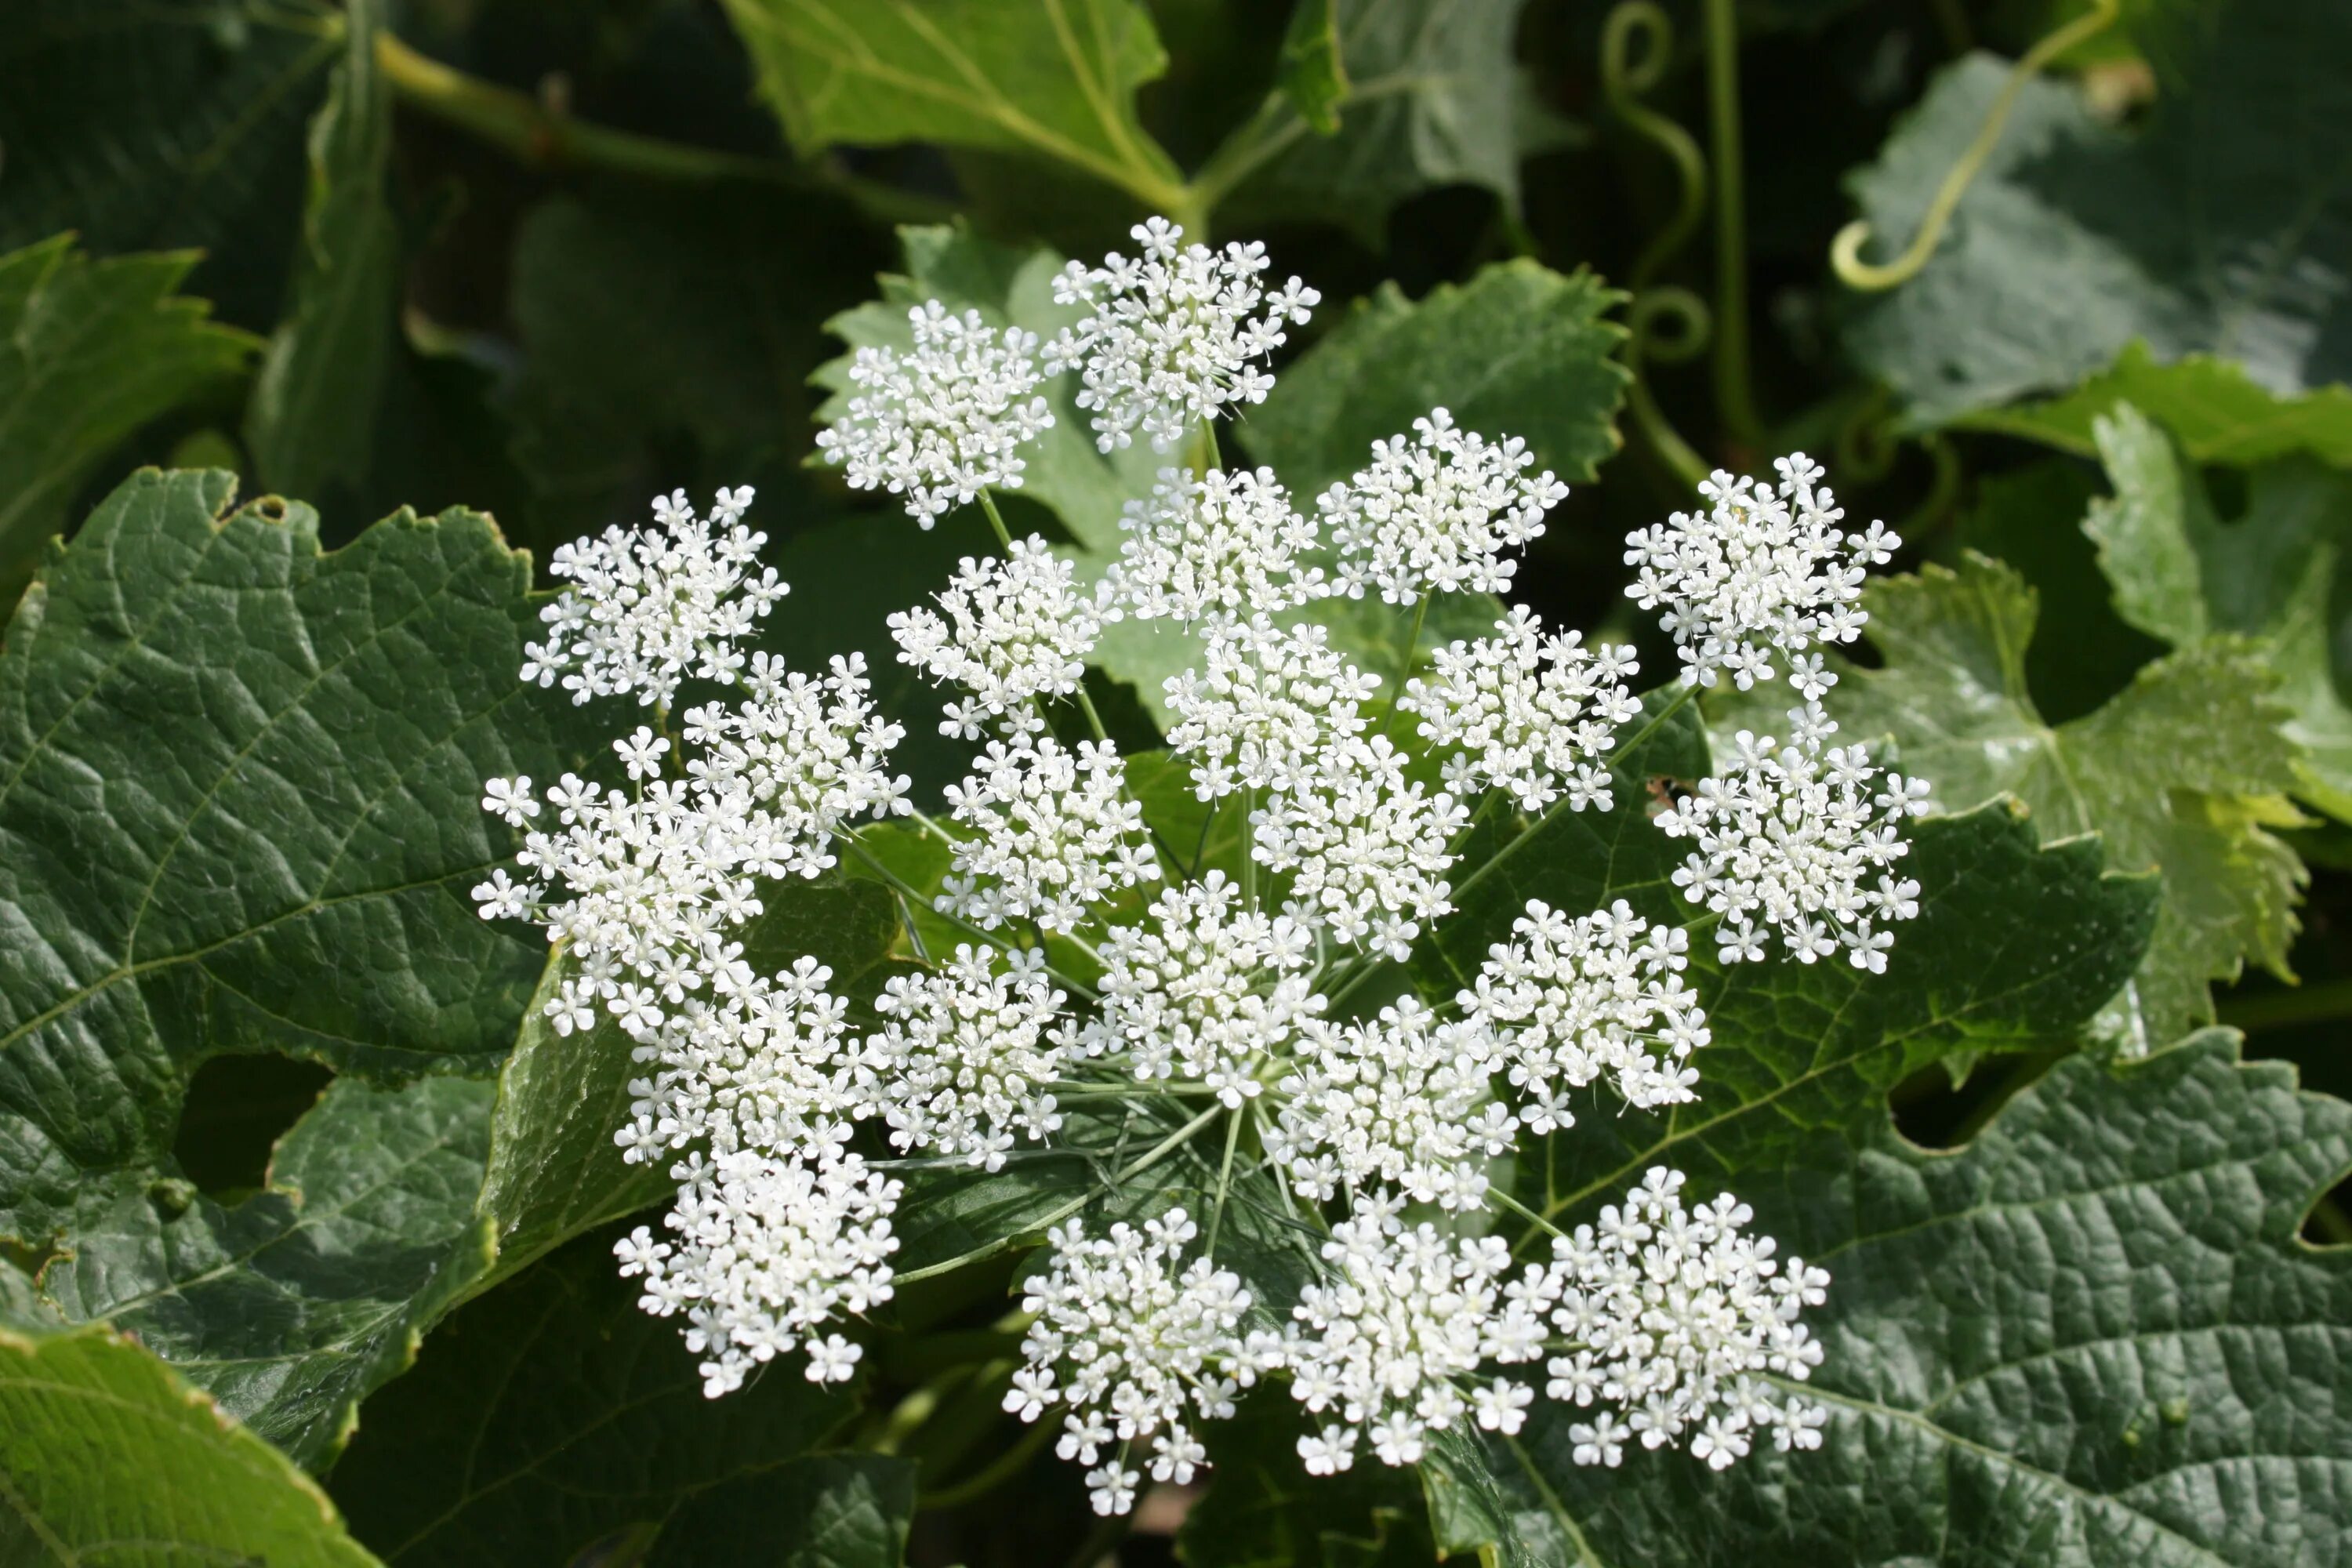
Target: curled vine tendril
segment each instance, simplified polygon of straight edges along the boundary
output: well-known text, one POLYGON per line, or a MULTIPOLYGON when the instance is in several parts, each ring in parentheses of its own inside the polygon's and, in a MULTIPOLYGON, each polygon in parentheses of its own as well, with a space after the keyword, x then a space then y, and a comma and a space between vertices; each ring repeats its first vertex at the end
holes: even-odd
POLYGON ((2014 64, 1975 138, 1942 180, 1911 243, 1892 262, 1865 262, 1860 254, 1873 233, 1867 220, 1857 219, 1844 226, 1832 242, 1831 261, 1833 271, 1850 289, 1884 292, 1916 277, 1931 258, 1962 197, 1997 146, 2016 100, 2027 84, 2062 54, 2104 31, 2117 19, 2121 0, 2091 0, 2092 10, 2046 36, 2014 64))

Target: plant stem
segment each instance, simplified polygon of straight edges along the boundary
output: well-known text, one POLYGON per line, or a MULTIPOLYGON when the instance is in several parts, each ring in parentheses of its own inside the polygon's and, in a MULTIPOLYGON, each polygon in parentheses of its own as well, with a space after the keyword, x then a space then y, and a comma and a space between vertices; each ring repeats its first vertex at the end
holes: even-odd
POLYGON ((1060 1429, 1048 1421, 1030 1423, 1028 1430, 1002 1455, 968 1478, 937 1490, 918 1495, 918 1510, 929 1510, 958 1507, 985 1494, 1023 1472, 1046 1441, 1060 1429))
MULTIPOLYGON (((986 931, 931 905, 926 896, 872 854, 853 837, 844 836, 843 841, 871 871, 911 902, 920 902, 940 919, 983 943, 1009 953, 1019 950, 995 932, 986 931)), ((1093 988, 1048 964, 1045 973, 1058 984, 1093 1001, 1097 994, 1093 988)))
POLYGON ((1748 295, 1736 0, 1705 0, 1708 89, 1716 216, 1716 297, 1713 368, 1718 413, 1732 440, 1744 447, 1758 445, 1763 434, 1750 389, 1748 295))
POLYGON ((1229 1112, 1228 1130, 1222 1158, 1211 1221, 1204 1247, 1204 1255, 1213 1257, 1228 1197, 1232 1169, 1243 1120, 1242 1112, 1237 1110, 1229 1112))
POLYGON ((1099 742, 1107 742, 1108 739, 1106 728, 1097 710, 1084 686, 1080 683, 1075 693, 1076 700, 1096 741, 1099 742))
POLYGON ((979 493, 980 502, 1000 542, 1009 553, 1013 547, 1013 538, 994 502, 991 492, 983 488, 979 493))
POLYGON ((813 167, 686 144, 596 125, 551 110, 530 95, 482 80, 430 58, 385 31, 376 35, 376 65, 400 98, 416 110, 477 137, 532 168, 592 169, 672 182, 702 183, 741 181, 836 191, 876 216, 899 222, 937 222, 952 213, 950 205, 821 165, 813 167))

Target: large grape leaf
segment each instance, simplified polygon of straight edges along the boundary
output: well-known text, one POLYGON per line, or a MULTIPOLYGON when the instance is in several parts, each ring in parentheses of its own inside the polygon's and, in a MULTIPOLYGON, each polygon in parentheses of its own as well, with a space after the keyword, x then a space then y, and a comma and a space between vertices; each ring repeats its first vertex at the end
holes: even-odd
POLYGON ((19 1564, 104 1564, 106 1568, 177 1568, 194 1563, 266 1563, 271 1568, 367 1568, 376 1561, 348 1537, 324 1493, 287 1458, 222 1414, 208 1398, 131 1340, 101 1326, 63 1330, 0 1319, 0 1561, 19 1564))
POLYGON ((1487 0, 1467 6, 1444 0, 1337 0, 1324 27, 1306 30, 1307 50, 1276 91, 1203 167, 1201 179, 1218 204, 1225 227, 1315 216, 1343 225, 1376 247, 1383 242, 1388 216, 1398 204, 1426 190, 1459 184, 1485 187, 1513 214, 1519 208, 1521 158, 1560 143, 1561 129, 1523 86, 1514 55, 1522 0, 1487 0), (1312 122, 1317 112, 1335 118, 1328 132, 1312 122))
POLYGON ((0 250, 16 248, 72 228, 99 254, 200 247, 207 254, 193 285, 231 321, 263 330, 274 321, 302 209, 304 127, 324 93, 328 71, 342 52, 333 10, 321 0, 291 0, 266 6, 245 0, 17 0, 0 47, 0 250))
POLYGON ((490 1072, 505 1056, 546 957, 534 935, 489 927, 473 913, 469 888, 509 853, 510 837, 478 809, 482 777, 520 772, 546 777, 581 760, 567 705, 528 702, 513 673, 537 621, 525 563, 479 514, 397 515, 326 555, 309 508, 272 500, 234 510, 230 475, 145 470, 122 484, 41 571, 0 653, 0 1235, 47 1261, 43 1287, 68 1310, 130 1321, 253 1425, 310 1458, 332 1449, 353 1400, 401 1362, 416 1322, 487 1261, 487 1237, 472 1214, 491 1105, 488 1084, 442 1081, 389 1093, 410 1079, 490 1072), (208 1057, 264 1052, 318 1062, 351 1077, 280 1145, 274 1189, 226 1210, 196 1194, 170 1152, 187 1081, 208 1057))
POLYGON ((1833 1276, 1825 1305, 1807 1314, 1824 1342, 1825 1363, 1806 1386, 1832 1413, 1818 1453, 1756 1453, 1719 1476, 1681 1455, 1632 1450, 1615 1471, 1573 1465, 1565 1413, 1547 1407, 1516 1446, 1526 1476, 1523 1527, 1585 1563, 2007 1565, 2300 1567, 2352 1561, 2342 1500, 2352 1466, 2346 1336, 2352 1333, 2352 1273, 2345 1248, 2312 1249, 2296 1234, 2314 1200, 2352 1163, 2352 1107, 2298 1089, 2285 1063, 2240 1064, 2231 1033, 2210 1029, 2150 1057, 2116 1065, 2076 1056, 2021 1093, 1967 1146, 1947 1153, 1912 1146, 1874 1105, 1871 1131, 1832 1157, 1749 1163, 1727 1182, 1757 1212, 1756 1226, 1833 1276))
MULTIPOLYGON (((1894 742, 1900 768, 1933 782, 1937 808, 1961 812, 2003 792, 2024 802, 2045 840, 2099 832, 2116 868, 2160 870, 2164 893, 2155 931, 2117 1025, 2140 1050, 2212 1017, 2208 981, 2235 978, 2247 957, 2283 973, 2297 923, 2295 906, 2305 874, 2298 858, 2270 829, 2301 820, 2283 796, 2298 784, 2296 746, 2283 734, 2278 679, 2249 644, 2210 638, 2144 667, 2124 691, 2089 715, 2053 726, 2042 721, 2026 688, 2022 658, 2036 631, 2039 595, 2009 566, 1969 553, 1956 570, 1930 565, 1916 577, 1876 579, 1864 590, 1869 637, 1885 658, 1876 670, 1840 662, 1841 681, 1825 701, 1851 740, 1894 742)), ((1777 683, 1716 709, 1717 725, 1779 733, 1788 697, 1777 683)))
POLYGON ((284 493, 323 497, 331 481, 356 486, 374 444, 378 401, 393 351, 399 297, 399 237, 385 189, 393 141, 391 86, 380 78, 375 58, 381 0, 348 0, 343 16, 343 51, 309 137, 309 193, 291 276, 289 310, 272 335, 248 404, 244 432, 263 481, 284 493))
MULTIPOLYGON (((770 1489, 856 1406, 847 1391, 812 1384, 786 1363, 722 1402, 705 1398, 695 1360, 679 1342, 677 1322, 641 1311, 636 1286, 616 1275, 606 1236, 587 1237, 458 1310, 425 1341, 414 1371, 368 1402, 361 1427, 334 1469, 330 1486, 354 1534, 389 1563, 450 1568, 563 1568, 596 1542, 617 1535, 664 1533, 681 1509, 740 1479, 770 1489)), ((782 1545, 790 1516, 771 1514, 761 1521, 782 1545)))
POLYGON ((645 1559, 646 1568, 703 1568, 715 1563, 756 1563, 781 1568, 898 1568, 905 1562, 917 1501, 915 1462, 875 1453, 847 1451, 806 1455, 763 1475, 745 1477, 695 1497, 675 1513, 645 1559))
POLYGON ((1067 164, 1167 211, 1181 203, 1180 174, 1136 117, 1135 91, 1162 73, 1168 61, 1148 12, 1137 0, 1040 0, 1034 5, 1007 5, 990 0, 728 0, 727 10, 760 69, 761 85, 795 145, 806 153, 835 143, 869 144, 922 142, 1028 154, 1067 164))
MULTIPOLYGON (((2257 384, 2287 395, 2352 375, 2352 325, 2344 258, 2352 244, 2352 82, 2338 67, 2352 47, 2352 10, 2327 0, 2146 0, 2126 9, 2126 26, 2157 76, 2156 100, 2144 127, 2128 131, 2099 121, 2075 87, 2045 80, 2029 84, 1934 257, 1916 278, 1859 306, 1846 333, 1849 350, 1923 421, 1940 422, 2030 395, 2063 393, 2142 340, 2158 363, 2201 353, 2238 360, 2257 384)), ((1885 254, 1909 241, 1938 183, 1979 129, 2007 64, 1978 54, 1947 69, 1851 187, 1885 254)))
POLYGON ((209 321, 205 303, 173 293, 194 258, 184 254, 133 256, 93 262, 72 248, 71 236, 61 235, 0 258, 0 603, 12 607, 43 540, 58 531, 73 496, 106 455, 147 421, 237 375, 252 359, 254 340, 239 331, 209 321))
POLYGON ((2083 525, 2096 543, 2116 611, 2130 625, 2179 647, 2196 646, 2215 633, 2247 635, 2266 644, 2266 663, 2280 678, 2279 699, 2291 711, 2284 731, 2301 749, 2297 794, 2339 817, 2352 818, 2352 712, 2334 671, 2334 649, 2342 644, 2347 617, 2340 591, 2345 542, 2352 534, 2352 479, 2305 456, 2265 463, 2244 475, 2242 512, 2224 521, 2199 473, 2167 433, 2128 402, 2093 421, 2094 437, 2116 494, 2092 507, 2083 525))
POLYGON ((1248 412, 1242 437, 1254 456, 1276 468, 1297 495, 1310 498, 1365 465, 1372 441, 1404 433, 1433 406, 1444 405, 1463 426, 1486 435, 1523 437, 1540 466, 1572 483, 1588 481, 1622 444, 1612 421, 1632 377, 1613 358, 1625 329, 1604 317, 1624 298, 1587 271, 1563 276, 1529 260, 1485 267, 1465 285, 1442 285, 1414 302, 1390 283, 1354 305, 1314 347, 1286 370, 1264 406, 1248 412))

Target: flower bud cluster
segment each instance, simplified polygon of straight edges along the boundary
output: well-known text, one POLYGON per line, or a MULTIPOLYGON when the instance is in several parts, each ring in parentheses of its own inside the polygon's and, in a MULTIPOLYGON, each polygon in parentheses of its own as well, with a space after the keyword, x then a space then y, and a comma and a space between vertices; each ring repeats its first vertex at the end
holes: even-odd
POLYGON ((1037 336, 1017 328, 993 329, 973 310, 957 316, 934 300, 908 312, 914 344, 907 353, 880 345, 857 349, 848 374, 858 391, 849 398, 845 415, 816 439, 825 460, 845 466, 851 487, 904 496, 908 511, 926 530, 954 506, 968 504, 987 489, 1019 489, 1026 465, 1018 449, 1054 424, 1045 399, 1038 395, 1037 336))

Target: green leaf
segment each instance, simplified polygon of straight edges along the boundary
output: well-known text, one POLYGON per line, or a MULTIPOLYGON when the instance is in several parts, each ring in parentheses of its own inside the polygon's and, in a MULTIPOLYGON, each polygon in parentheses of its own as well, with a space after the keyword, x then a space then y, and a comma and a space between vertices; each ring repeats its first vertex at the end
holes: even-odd
POLYGON ((399 297, 399 237, 384 192, 392 143, 392 94, 375 68, 375 40, 381 22, 379 0, 352 0, 344 13, 344 50, 310 136, 310 184, 300 241, 292 269, 290 308, 270 341, 247 411, 246 439, 264 482, 287 494, 324 495, 331 482, 355 483, 373 447, 378 403, 392 353, 399 297))
MULTIPOLYGON (((752 1492, 792 1490, 795 1458, 821 1441, 855 1406, 846 1392, 809 1384, 796 1364, 781 1363, 740 1392, 716 1403, 704 1396, 695 1359, 679 1342, 677 1321, 655 1318, 637 1307, 637 1287, 618 1276, 606 1237, 587 1237, 458 1310, 425 1341, 415 1370, 369 1400, 360 1429, 333 1471, 331 1489, 355 1534, 390 1564, 429 1564, 436 1568, 562 1568, 597 1541, 626 1531, 685 1530, 685 1512, 741 1483, 752 1492)), ((798 1522, 790 1510, 759 1510, 780 1540, 798 1522)), ((704 1563, 753 1562, 755 1558, 710 1554, 704 1563)))
POLYGON ((243 332, 209 321, 204 302, 173 294, 194 258, 185 255, 135 256, 93 262, 72 248, 71 236, 62 235, 0 258, 0 606, 12 607, 43 540, 59 531, 72 498, 101 459, 146 422, 232 380, 250 363, 255 342, 243 332))
POLYGON ((401 1090, 375 1090, 350 1079, 335 1082, 277 1146, 265 1190, 227 1207, 175 1177, 136 1170, 90 1178, 38 1283, 45 1296, 73 1321, 107 1321, 138 1339, 289 1455, 314 1466, 331 1457, 349 1434, 358 1400, 406 1368, 425 1325, 477 1284, 491 1264, 492 1233, 474 1213, 487 1150, 492 1089, 480 1081, 436 1078, 401 1090))
POLYGON ((2159 363, 2146 342, 2135 339, 2112 365, 2058 397, 1970 413, 1957 422, 1966 428, 2021 437, 2083 456, 2096 456, 2095 422, 2129 403, 2166 427, 2192 462, 2250 465, 2305 452, 2336 468, 2352 467, 2352 390, 2334 383, 2298 395, 2279 395, 2257 383, 2238 361, 2199 353, 2159 363))
POLYGON ((1285 42, 1276 93, 1203 167, 1201 182, 1217 197, 1225 226, 1315 217, 1342 225, 1375 248, 1382 245, 1391 211, 1412 196, 1445 185, 1474 185, 1492 191, 1508 214, 1520 208, 1520 159, 1558 141, 1556 129, 1525 86, 1514 53, 1523 0, 1487 0, 1467 6, 1439 0, 1311 0, 1301 6, 1285 42))
POLYGON ((2334 658, 2347 617, 2337 595, 2347 539, 2352 532, 2352 479, 2305 457, 2261 465, 2244 476, 2245 508, 2234 519, 2222 520, 2200 476, 2162 430, 2128 403, 2094 422, 2094 434, 2116 495, 2094 504, 2082 527, 2096 543, 2116 610, 2132 626, 2178 646, 2193 645, 2211 632, 2243 634, 2264 643, 2267 667, 2279 678, 2278 700, 2291 711, 2284 731, 2300 749, 2296 794, 2340 818, 2352 819, 2352 711, 2336 675, 2334 658))
POLYGON ((739 1480, 704 1494, 683 1507, 656 1542, 646 1568, 702 1568, 724 1563, 751 1568, 897 1568, 904 1562, 916 1504, 916 1464, 873 1453, 829 1453, 803 1457, 763 1476, 739 1480))
POLYGON ((1300 1466, 1296 1442, 1313 1428, 1286 1388, 1274 1387, 1248 1398, 1234 1419, 1206 1427, 1211 1464, 1209 1490, 1186 1514, 1176 1539, 1181 1559, 1192 1568, 1331 1568, 1430 1563, 1437 1555, 1413 1473, 1373 1462, 1328 1479, 1308 1476, 1300 1466))
POLYGON ((0 51, 0 145, 6 149, 5 178, 0 178, 0 250, 14 249, 72 228, 100 255, 153 249, 203 249, 194 288, 232 321, 264 330, 275 321, 302 207, 304 126, 324 95, 326 73, 342 52, 332 9, 319 0, 292 0, 265 8, 238 0, 16 0, 0 51))
MULTIPOLYGON (((2113 866, 2162 872, 2162 910, 2121 1025, 2141 1050, 2212 1016, 2208 981, 2235 978, 2246 957, 2283 973, 2297 921, 2294 910, 2305 873, 2295 855, 2269 830, 2300 820, 2282 796, 2296 784, 2296 748, 2282 733, 2277 679, 2250 647, 2232 639, 2210 639, 2143 668, 2126 689, 2089 715, 2053 727, 2035 710, 2021 665, 2039 616, 2038 595, 2008 566, 1969 554, 1957 571, 1931 565, 1916 576, 1876 579, 1864 590, 1869 636, 1885 659, 1880 670, 1839 664, 1841 680, 1825 703, 1851 740, 1895 739, 1900 769, 1933 782, 1937 808, 1960 812, 2004 792, 2023 801, 2045 840, 2099 833, 2113 866)), ((1717 724, 1778 732, 1786 690, 1772 686, 1719 708, 1717 724)))
POLYGON ((1924 1152, 1901 1138, 1881 1109, 1871 1131, 1834 1161, 1748 1166, 1730 1184, 1757 1211, 1756 1227, 1833 1275, 1826 1304, 1807 1314, 1824 1342, 1825 1363, 1805 1387, 1832 1411, 1820 1452, 1752 1455, 1719 1476, 1681 1455, 1632 1451, 1620 1470, 1585 1469, 1570 1462, 1567 1414, 1546 1408, 1517 1445, 1532 1475, 1528 1501, 1572 1531, 1585 1561, 1753 1567, 1826 1563, 2106 1565, 2291 1565, 2342 1561, 2346 1540, 2338 1498, 2352 1447, 2344 1340, 2352 1319, 2352 1252, 2304 1246, 2296 1230, 2317 1194, 2352 1162, 2352 1107, 2298 1090, 2285 1063, 2239 1064, 2234 1036, 2218 1029, 2121 1066, 2075 1057, 2017 1097, 1964 1149, 1924 1152))
POLYGON ((0 1234, 39 1254, 62 1249, 43 1283, 71 1311, 121 1317, 266 1433, 316 1458, 339 1440, 347 1406, 404 1356, 409 1318, 430 1310, 445 1260, 485 1248, 470 1215, 490 1105, 488 1086, 445 1081, 381 1097, 342 1083, 278 1151, 279 1191, 229 1211, 196 1198, 170 1153, 184 1089, 198 1065, 216 1054, 270 1053, 319 1063, 373 1085, 491 1070, 507 1052, 546 956, 541 941, 478 920, 469 889, 509 854, 509 836, 478 809, 483 777, 520 772, 548 778, 580 761, 569 708, 530 701, 513 674, 537 623, 526 564, 478 514, 395 515, 332 555, 320 552, 314 513, 274 500, 232 510, 230 475, 144 470, 123 484, 42 570, 0 653, 0 1234), (352 1228, 322 1251, 314 1233, 332 1220, 352 1228))
POLYGON ((14 1563, 105 1564, 109 1568, 176 1568, 194 1563, 268 1563, 269 1568, 366 1568, 376 1561, 346 1535, 325 1495, 286 1458, 230 1419, 137 1343, 103 1327, 45 1333, 0 1324, 0 1559, 14 1563))
POLYGON ((1167 59, 1147 10, 1134 0, 1045 0, 1013 7, 987 0, 727 0, 727 10, 760 70, 761 86, 797 148, 811 153, 835 143, 873 144, 920 142, 1032 154, 1082 171, 1164 211, 1182 205, 1181 176, 1136 116, 1135 89, 1163 73, 1167 59))
MULTIPOLYGON (((562 983, 569 959, 561 954, 550 960, 501 1074, 481 1203, 497 1227, 499 1275, 510 1275, 569 1237, 667 1200, 677 1189, 664 1166, 626 1163, 614 1137, 630 1120, 630 1081, 646 1076, 628 1037, 608 1019, 587 1032, 560 1037, 541 1010, 562 983)), ((746 958, 766 973, 781 972, 805 953, 834 970, 833 994, 862 1004, 879 991, 900 928, 897 900, 877 882, 830 880, 763 884, 763 912, 741 931, 746 958)))
POLYGON ((1277 87, 1312 132, 1325 137, 1339 132, 1341 123, 1339 110, 1352 90, 1345 65, 1339 19, 1339 0, 1298 0, 1282 45, 1277 87))
MULTIPOLYGON (((2284 396, 2352 375, 2344 257, 2352 242, 2352 190, 2337 175, 2352 151, 2352 84, 2336 67, 2352 47, 2352 12, 2326 0, 2146 0, 2126 11, 2131 36, 2156 73, 2156 100, 2143 130, 2126 131, 2099 121, 2078 89, 2042 79, 2026 85, 1995 153, 1969 188, 1936 254, 1920 276, 1861 305, 1846 334, 1849 350, 1925 423, 1939 423, 2030 395, 2067 392, 2140 340, 2158 364, 2203 353, 2238 360, 2253 382, 2284 396)), ((1978 54, 1946 70, 1852 188, 1883 257, 1909 241, 1938 183, 1977 132, 2006 74, 2007 63, 1978 54)))
POLYGON ((1327 335, 1286 370, 1264 405, 1247 416, 1243 437, 1255 458, 1275 467, 1296 495, 1308 500, 1367 462, 1371 442, 1406 432, 1433 406, 1445 406, 1462 426, 1492 437, 1512 434, 1525 438, 1538 465, 1570 482, 1587 482, 1622 444, 1612 423, 1631 377, 1613 358, 1625 330, 1602 317, 1624 298, 1587 271, 1563 276, 1531 261, 1515 260, 1484 268, 1465 285, 1441 285, 1417 302, 1389 283, 1352 307, 1327 335))
POLYGON ((776 516, 797 498, 796 469, 809 450, 810 400, 802 384, 832 351, 824 332, 827 315, 866 292, 879 254, 843 208, 805 199, 790 205, 651 191, 551 199, 531 211, 516 239, 512 306, 526 353, 510 403, 515 458, 534 486, 533 540, 554 544, 616 521, 637 522, 656 492, 676 483, 701 498, 719 487, 752 483, 767 497, 759 517, 776 516), (804 243, 810 224, 828 231, 824 247, 804 243))

